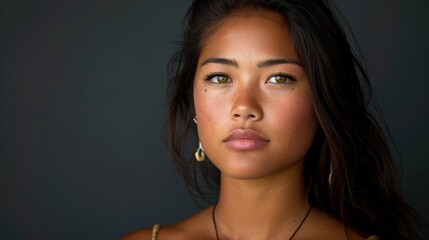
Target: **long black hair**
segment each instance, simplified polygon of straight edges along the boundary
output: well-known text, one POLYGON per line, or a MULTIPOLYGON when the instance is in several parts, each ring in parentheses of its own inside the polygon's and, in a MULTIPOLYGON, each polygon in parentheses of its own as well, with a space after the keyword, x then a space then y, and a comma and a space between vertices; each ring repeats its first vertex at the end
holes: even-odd
POLYGON ((345 228, 350 228, 364 235, 376 234, 383 239, 418 239, 418 235, 413 224, 421 220, 414 211, 403 199, 394 162, 381 127, 369 110, 373 104, 369 79, 351 45, 341 24, 345 22, 334 6, 326 0, 195 0, 186 16, 186 27, 180 47, 170 61, 172 77, 169 88, 169 113, 168 120, 169 146, 176 164, 192 195, 209 201, 217 197, 220 181, 220 171, 209 161, 198 163, 192 159, 192 150, 196 148, 196 129, 192 120, 195 115, 193 100, 193 83, 199 55, 206 39, 220 23, 233 13, 242 12, 269 11, 281 14, 289 29, 294 47, 298 54, 309 79, 313 95, 313 104, 320 126, 313 143, 305 159, 305 185, 309 189, 308 198, 312 205, 329 214, 341 222, 345 228), (334 173, 329 184, 328 177, 330 172, 334 173))

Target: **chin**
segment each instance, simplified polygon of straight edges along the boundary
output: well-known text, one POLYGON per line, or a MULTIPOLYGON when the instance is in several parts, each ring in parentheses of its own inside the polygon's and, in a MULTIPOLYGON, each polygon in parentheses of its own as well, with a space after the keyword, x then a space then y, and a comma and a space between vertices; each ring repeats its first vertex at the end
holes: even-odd
POLYGON ((245 170, 241 170, 243 169, 239 170, 225 172, 222 172, 222 174, 231 178, 239 180, 251 180, 263 178, 270 175, 269 173, 259 171, 245 170))
POLYGON ((272 161, 268 161, 269 157, 264 158, 248 157, 249 158, 229 159, 219 164, 217 164, 215 160, 214 164, 218 167, 222 174, 224 176, 235 179, 242 180, 250 180, 266 178, 277 176, 285 174, 288 175, 294 171, 293 175, 296 175, 297 171, 300 172, 302 171, 303 163, 303 159, 296 160, 292 160, 278 159, 278 160, 271 158, 272 161))

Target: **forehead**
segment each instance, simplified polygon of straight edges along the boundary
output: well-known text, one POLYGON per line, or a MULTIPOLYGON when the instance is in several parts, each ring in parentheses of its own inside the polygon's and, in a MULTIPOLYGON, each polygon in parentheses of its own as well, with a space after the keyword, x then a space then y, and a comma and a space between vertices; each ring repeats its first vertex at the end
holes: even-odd
POLYGON ((259 56, 260 58, 277 56, 274 57, 285 57, 285 56, 299 60, 298 56, 294 48, 290 37, 289 28, 283 17, 279 13, 263 11, 254 14, 250 13, 245 13, 233 14, 225 19, 211 32, 202 46, 200 55, 200 59, 204 56, 208 57, 213 56, 219 56, 235 58, 236 56, 229 55, 239 54, 243 57, 247 56, 259 56))

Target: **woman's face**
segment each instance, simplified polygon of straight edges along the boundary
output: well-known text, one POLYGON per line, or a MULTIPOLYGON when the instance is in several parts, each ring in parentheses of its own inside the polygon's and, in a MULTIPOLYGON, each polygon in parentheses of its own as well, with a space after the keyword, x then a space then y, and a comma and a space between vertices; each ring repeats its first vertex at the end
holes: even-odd
POLYGON ((227 18, 204 43, 199 59, 194 84, 194 97, 199 137, 206 154, 225 176, 242 179, 260 178, 296 169, 301 170, 303 159, 313 141, 318 125, 312 103, 312 94, 306 74, 294 49, 287 27, 280 15, 267 12, 256 15, 235 15, 227 18))

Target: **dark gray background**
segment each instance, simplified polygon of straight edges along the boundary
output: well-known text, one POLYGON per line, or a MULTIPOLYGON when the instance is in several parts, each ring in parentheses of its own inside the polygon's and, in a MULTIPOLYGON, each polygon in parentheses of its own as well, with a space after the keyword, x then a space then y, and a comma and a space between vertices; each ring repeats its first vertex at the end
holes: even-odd
MULTIPOLYGON (((176 46, 170 42, 178 40, 182 27, 182 18, 191 1, 119 0, 58 1, 52 0, 2 0, 1 4, 0 73, 0 107, 0 239, 115 239, 129 231, 156 223, 166 224, 177 221, 195 212, 198 208, 187 195, 169 160, 165 142, 165 129, 166 103, 165 90, 167 81, 166 64, 176 46)), ((404 189, 408 200, 428 219, 428 149, 429 137, 428 92, 429 49, 428 18, 429 0, 336 0, 353 28, 373 79, 377 98, 403 159, 404 189)))

